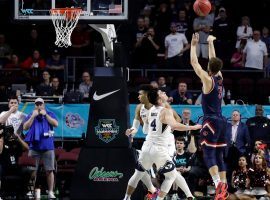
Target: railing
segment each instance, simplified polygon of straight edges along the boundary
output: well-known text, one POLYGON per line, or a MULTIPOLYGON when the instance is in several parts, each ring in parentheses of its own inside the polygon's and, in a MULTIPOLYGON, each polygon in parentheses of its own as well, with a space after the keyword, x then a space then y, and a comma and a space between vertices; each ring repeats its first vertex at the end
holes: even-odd
MULTIPOLYGON (((147 69, 149 68, 143 69, 133 69, 131 68, 130 70, 131 76, 134 76, 131 74, 136 74, 135 73, 139 74, 143 77, 149 77, 150 73, 161 72, 168 73, 172 72, 172 73, 176 72, 185 73, 195 73, 193 69, 168 69, 164 68, 156 69, 147 69)), ((241 73, 247 74, 249 73, 253 75, 256 74, 260 75, 261 73, 261 77, 269 77, 269 71, 268 69, 262 70, 240 69, 242 70, 234 69, 236 70, 225 69, 221 71, 225 74, 230 73, 241 73)))
POLYGON ((66 63, 64 71, 64 78, 65 82, 73 82, 73 83, 80 79, 83 71, 86 69, 90 69, 96 66, 96 59, 94 56, 90 57, 85 56, 77 57, 68 57, 70 56, 66 57, 66 63))

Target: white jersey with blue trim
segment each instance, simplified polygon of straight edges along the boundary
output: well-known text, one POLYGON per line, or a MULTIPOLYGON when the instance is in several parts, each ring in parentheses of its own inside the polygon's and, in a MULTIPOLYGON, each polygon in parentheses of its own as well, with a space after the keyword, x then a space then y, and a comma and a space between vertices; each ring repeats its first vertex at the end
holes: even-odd
POLYGON ((147 125, 148 127, 147 120, 149 113, 150 108, 149 110, 145 108, 145 106, 143 103, 140 109, 140 117, 143 123, 143 125, 142 130, 144 134, 147 134, 148 130, 147 132, 148 129, 146 128, 148 128, 147 125))
POLYGON ((165 146, 164 145, 168 146, 171 134, 171 128, 169 125, 161 123, 160 118, 160 114, 163 108, 165 107, 158 106, 154 106, 150 108, 148 118, 148 133, 146 137, 146 141, 155 143, 156 144, 161 145, 165 146))

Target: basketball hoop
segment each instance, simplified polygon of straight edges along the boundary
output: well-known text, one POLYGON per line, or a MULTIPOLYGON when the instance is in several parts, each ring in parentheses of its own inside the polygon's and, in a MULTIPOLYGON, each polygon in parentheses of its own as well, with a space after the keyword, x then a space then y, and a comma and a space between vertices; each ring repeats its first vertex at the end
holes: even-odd
POLYGON ((56 34, 56 39, 55 44, 59 47, 67 47, 72 45, 70 39, 72 32, 76 25, 80 16, 81 11, 83 10, 80 8, 56 8, 50 10, 50 14, 55 28, 56 34))

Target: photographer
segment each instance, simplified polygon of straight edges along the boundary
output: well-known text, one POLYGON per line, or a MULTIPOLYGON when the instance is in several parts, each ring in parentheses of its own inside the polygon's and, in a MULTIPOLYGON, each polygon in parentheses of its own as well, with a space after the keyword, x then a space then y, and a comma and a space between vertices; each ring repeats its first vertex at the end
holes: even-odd
POLYGON ((28 130, 25 140, 29 145, 30 147, 29 155, 35 159, 37 164, 36 171, 38 168, 39 162, 42 158, 43 163, 46 173, 48 188, 48 199, 56 198, 53 192, 54 180, 54 175, 53 171, 55 170, 55 161, 54 144, 54 140, 53 133, 54 135, 53 127, 58 127, 58 122, 54 113, 51 112, 46 109, 45 108, 44 100, 41 98, 37 98, 35 101, 35 108, 32 113, 31 113, 26 117, 25 122, 23 126, 24 130, 28 130))
POLYGON ((21 134, 22 130, 22 123, 24 120, 26 115, 18 110, 18 106, 19 102, 16 96, 12 96, 9 99, 9 101, 8 105, 9 109, 10 110, 1 112, 0 117, 0 124, 5 124, 6 126, 11 125, 12 125, 14 129, 14 133, 19 134, 21 134))
POLYGON ((21 175, 20 173, 21 171, 18 165, 18 160, 21 155, 23 151, 28 150, 28 145, 24 142, 22 134, 22 123, 26 115, 18 110, 18 100, 16 96, 12 96, 9 100, 9 110, 5 111, 0 114, 0 152, 1 156, 0 158, 1 170, 1 174, 3 177, 21 175))

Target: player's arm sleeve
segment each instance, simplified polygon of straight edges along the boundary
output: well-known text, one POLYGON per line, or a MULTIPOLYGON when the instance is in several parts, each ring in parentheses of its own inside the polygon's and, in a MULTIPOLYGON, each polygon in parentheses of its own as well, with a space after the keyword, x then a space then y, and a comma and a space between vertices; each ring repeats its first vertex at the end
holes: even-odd
POLYGON ((132 133, 133 132, 132 136, 133 135, 134 136, 137 132, 139 128, 140 124, 140 121, 134 118, 132 126, 130 129, 133 129, 132 133))

